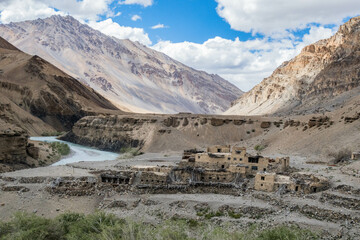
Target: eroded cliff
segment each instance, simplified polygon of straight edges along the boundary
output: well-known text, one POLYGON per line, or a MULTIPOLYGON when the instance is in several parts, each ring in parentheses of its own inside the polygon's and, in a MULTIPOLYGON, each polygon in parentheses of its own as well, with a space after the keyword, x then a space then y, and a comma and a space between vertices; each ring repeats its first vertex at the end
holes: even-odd
POLYGON ((71 132, 66 135, 63 139, 85 145, 113 151, 119 151, 123 148, 132 147, 138 147, 145 151, 151 152, 174 151, 180 151, 187 148, 202 147, 213 144, 223 144, 226 142, 240 142, 261 134, 266 127, 257 119, 252 119, 240 117, 228 117, 205 115, 180 114, 176 115, 161 115, 101 116, 92 116, 84 117, 75 124, 71 132))
POLYGON ((304 48, 300 54, 289 61, 284 63, 276 69, 270 77, 266 78, 258 85, 235 101, 230 109, 225 114, 257 115, 278 113, 283 114, 298 114, 331 111, 342 106, 344 102, 360 92, 360 57, 359 53, 360 49, 360 16, 352 19, 340 27, 337 33, 329 39, 321 40, 304 48))

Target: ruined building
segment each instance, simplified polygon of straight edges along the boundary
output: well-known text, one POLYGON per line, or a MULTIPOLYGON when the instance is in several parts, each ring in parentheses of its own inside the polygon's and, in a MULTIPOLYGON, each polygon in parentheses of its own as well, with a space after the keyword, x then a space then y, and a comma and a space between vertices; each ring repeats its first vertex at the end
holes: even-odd
POLYGON ((256 174, 255 181, 255 187, 254 185, 255 190, 271 192, 277 191, 284 192, 290 191, 303 193, 305 194, 314 193, 325 190, 329 187, 329 182, 327 178, 320 176, 316 176, 312 174, 308 173, 299 172, 293 173, 289 175, 281 175, 274 173, 261 172, 256 174))
POLYGON ((159 186, 163 185, 220 184, 231 184, 235 185, 242 182, 247 176, 254 176, 259 170, 263 171, 279 173, 284 172, 289 166, 289 158, 281 158, 273 159, 260 156, 252 156, 246 152, 246 148, 242 147, 218 146, 213 146, 208 148, 206 152, 195 150, 196 149, 184 151, 183 159, 176 167, 162 166, 134 166, 128 169, 122 170, 120 172, 104 173, 101 174, 101 182, 105 183, 120 184, 143 185, 154 185, 159 186))
POLYGON ((255 181, 254 186, 255 190, 272 192, 275 191, 291 191, 305 193, 312 193, 327 189, 329 184, 326 178, 322 177, 318 177, 304 173, 288 173, 289 165, 289 157, 273 159, 261 156, 253 156, 247 153, 245 147, 232 147, 227 145, 225 146, 214 146, 207 148, 206 152, 194 149, 184 151, 183 158, 177 166, 134 166, 114 172, 104 172, 100 174, 101 182, 116 185, 129 185, 141 188, 176 188, 204 186, 240 187, 249 177, 255 177, 255 181))

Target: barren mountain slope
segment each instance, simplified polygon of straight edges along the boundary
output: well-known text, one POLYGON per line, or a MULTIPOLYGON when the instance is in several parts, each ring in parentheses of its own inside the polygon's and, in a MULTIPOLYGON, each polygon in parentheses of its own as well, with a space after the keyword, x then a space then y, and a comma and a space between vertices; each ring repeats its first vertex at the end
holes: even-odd
POLYGON ((353 96, 359 95, 360 75, 360 17, 352 18, 340 27, 337 33, 329 39, 321 40, 304 48, 300 54, 288 62, 284 62, 281 66, 277 68, 269 78, 265 78, 261 83, 235 101, 230 109, 225 112, 225 114, 255 115, 270 114, 276 113, 281 114, 298 114, 329 111, 335 109, 353 96))
POLYGON ((253 151, 255 145, 267 146, 264 151, 267 155, 277 155, 281 154, 293 156, 297 155, 318 161, 322 160, 329 161, 328 153, 337 152, 345 148, 354 151, 360 149, 360 136, 358 132, 360 128, 360 96, 351 98, 343 107, 325 114, 314 114, 302 116, 284 117, 273 117, 253 116, 249 117, 239 116, 192 115, 188 114, 166 115, 146 115, 94 116, 84 117, 75 124, 71 132, 64 137, 65 140, 112 151, 119 151, 124 147, 140 147, 143 152, 157 152, 180 151, 191 148, 204 148, 210 145, 219 144, 232 144, 248 147, 249 151, 253 151))
POLYGON ((3 121, 17 126, 24 129, 30 134, 39 134, 45 131, 56 129, 63 130, 70 129, 75 122, 82 117, 88 115, 93 115, 100 112, 113 112, 118 109, 104 98, 88 87, 80 83, 76 80, 37 56, 32 56, 24 53, 14 47, 0 37, 0 117, 3 121))
POLYGON ((136 112, 148 112, 171 113, 181 112, 208 113, 220 113, 227 109, 232 101, 239 97, 242 93, 239 89, 217 75, 211 75, 204 72, 195 70, 180 63, 157 51, 147 48, 139 43, 126 40, 121 40, 107 36, 79 22, 71 17, 52 16, 50 18, 0 25, 0 35, 22 50, 32 54, 37 54, 96 90, 123 110, 129 109, 136 112))

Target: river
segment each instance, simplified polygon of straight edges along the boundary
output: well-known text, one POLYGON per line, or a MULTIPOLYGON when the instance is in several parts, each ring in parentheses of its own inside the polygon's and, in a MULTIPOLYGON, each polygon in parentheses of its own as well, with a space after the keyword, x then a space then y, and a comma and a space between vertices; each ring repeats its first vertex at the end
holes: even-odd
POLYGON ((71 150, 70 154, 61 158, 61 160, 53 164, 53 166, 64 165, 71 163, 73 163, 83 161, 98 161, 115 160, 119 155, 119 154, 111 152, 98 150, 96 149, 87 147, 69 142, 56 139, 56 137, 30 137, 30 140, 46 142, 62 142, 68 144, 71 150))

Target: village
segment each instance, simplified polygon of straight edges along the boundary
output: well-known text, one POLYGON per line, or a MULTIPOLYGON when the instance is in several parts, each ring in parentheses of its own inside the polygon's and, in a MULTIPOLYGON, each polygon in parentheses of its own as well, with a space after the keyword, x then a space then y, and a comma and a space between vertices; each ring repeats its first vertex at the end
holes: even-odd
POLYGON ((231 147, 230 145, 222 146, 217 145, 208 147, 206 152, 193 149, 184 151, 181 161, 175 166, 151 166, 137 165, 123 168, 119 171, 103 172, 99 174, 99 182, 116 186, 119 185, 129 185, 136 186, 140 188, 172 188, 176 186, 178 188, 189 186, 206 186, 231 187, 238 188, 249 179, 255 178, 252 188, 259 191, 287 193, 285 192, 291 192, 307 194, 314 193, 325 190, 329 188, 329 182, 327 178, 308 173, 298 172, 290 168, 290 157, 284 157, 274 159, 257 155, 253 156, 246 152, 246 147, 231 147))

